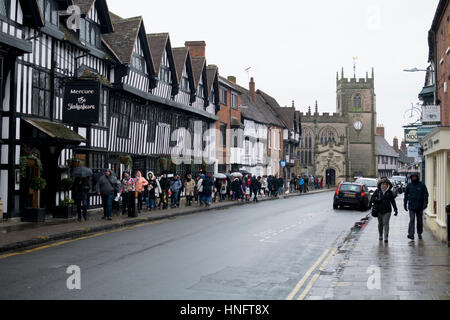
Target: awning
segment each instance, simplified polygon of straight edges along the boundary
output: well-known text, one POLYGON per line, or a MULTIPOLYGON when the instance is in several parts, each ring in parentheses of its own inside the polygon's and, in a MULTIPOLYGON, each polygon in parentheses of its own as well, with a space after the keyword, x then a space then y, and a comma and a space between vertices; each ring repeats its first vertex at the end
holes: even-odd
POLYGON ((434 84, 433 86, 429 86, 423 87, 422 91, 419 93, 419 97, 420 99, 424 99, 428 98, 430 99, 434 99, 435 88, 434 84))
POLYGON ((41 133, 50 138, 58 142, 69 144, 78 145, 83 142, 87 142, 87 140, 83 137, 74 131, 68 128, 62 124, 48 121, 32 119, 22 118, 22 120, 29 124, 36 129, 41 133))

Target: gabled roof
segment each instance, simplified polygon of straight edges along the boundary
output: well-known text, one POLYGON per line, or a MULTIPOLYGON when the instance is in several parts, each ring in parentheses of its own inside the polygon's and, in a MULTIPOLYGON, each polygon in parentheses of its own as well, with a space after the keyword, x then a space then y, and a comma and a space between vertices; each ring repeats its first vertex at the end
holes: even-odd
POLYGON ((88 14, 95 2, 95 0, 72 0, 72 3, 80 8, 81 12, 80 10, 81 15, 85 15, 88 14))
POLYGON ((287 127, 289 129, 294 129, 294 120, 296 120, 297 116, 296 112, 295 107, 278 107, 276 110, 279 115, 279 117, 287 127))
POLYGON ((136 17, 125 19, 120 19, 115 15, 110 13, 110 15, 113 19, 114 33, 102 35, 105 44, 118 59, 121 64, 128 65, 131 63, 132 56, 136 42, 140 36, 143 43, 143 49, 149 69, 150 76, 154 76, 155 72, 154 67, 149 48, 142 17, 136 17))
POLYGON ((382 156, 387 156, 399 158, 399 155, 389 144, 384 137, 380 135, 376 135, 376 154, 382 156))
POLYGON ((81 17, 87 15, 91 9, 95 6, 97 10, 98 17, 101 22, 101 29, 102 33, 110 33, 114 31, 110 16, 109 11, 106 0, 71 0, 72 3, 80 8, 81 17))
MULTIPOLYGON (((285 127, 291 129, 293 128, 293 122, 295 115, 295 109, 294 109, 290 112, 280 111, 281 108, 276 99, 272 97, 266 93, 261 90, 257 89, 256 93, 258 96, 259 94, 268 106, 273 115, 278 118, 278 120, 282 123, 284 128, 285 127), (287 115, 285 114, 288 113, 287 115)), ((283 108, 283 109, 287 109, 288 108, 283 108)))
MULTIPOLYGON (((203 74, 204 70, 206 67, 206 58, 204 57, 193 57, 191 58, 192 64, 193 73, 195 89, 197 89, 199 83, 203 74)), ((203 84, 206 85, 208 84, 203 84)))
POLYGON ((191 64, 191 58, 190 60, 189 50, 185 47, 180 47, 178 48, 172 48, 172 51, 174 59, 175 66, 178 82, 180 83, 184 69, 187 64, 187 63, 191 64))
POLYGON ((214 83, 218 78, 218 67, 215 65, 208 65, 206 71, 207 69, 207 82, 208 94, 210 94, 213 88, 214 84, 214 83))
POLYGON ((156 34, 147 34, 147 39, 149 43, 151 55, 152 55, 152 59, 154 66, 156 75, 157 74, 159 74, 159 71, 165 51, 169 42, 169 34, 167 33, 160 33, 156 34))
POLYGON ((135 44, 137 40, 142 23, 142 17, 134 17, 126 19, 119 20, 115 20, 113 24, 115 32, 111 34, 106 34, 102 36, 123 64, 130 64, 135 44))

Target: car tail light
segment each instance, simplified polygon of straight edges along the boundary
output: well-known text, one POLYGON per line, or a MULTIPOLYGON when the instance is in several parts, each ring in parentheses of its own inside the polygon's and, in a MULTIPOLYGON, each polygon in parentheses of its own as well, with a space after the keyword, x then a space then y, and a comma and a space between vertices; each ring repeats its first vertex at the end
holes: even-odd
POLYGON ((361 186, 361 195, 364 199, 365 195, 365 194, 363 190, 363 186, 361 186))
POLYGON ((336 191, 335 195, 337 196, 338 195, 340 191, 340 186, 342 185, 339 185, 338 189, 336 191))

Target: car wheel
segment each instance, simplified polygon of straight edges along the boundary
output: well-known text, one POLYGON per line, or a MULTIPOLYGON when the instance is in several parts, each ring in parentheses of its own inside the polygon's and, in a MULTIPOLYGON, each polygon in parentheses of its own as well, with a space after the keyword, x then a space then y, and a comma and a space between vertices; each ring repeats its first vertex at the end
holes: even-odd
POLYGON ((335 210, 339 209, 339 206, 337 204, 333 203, 333 209, 335 210))

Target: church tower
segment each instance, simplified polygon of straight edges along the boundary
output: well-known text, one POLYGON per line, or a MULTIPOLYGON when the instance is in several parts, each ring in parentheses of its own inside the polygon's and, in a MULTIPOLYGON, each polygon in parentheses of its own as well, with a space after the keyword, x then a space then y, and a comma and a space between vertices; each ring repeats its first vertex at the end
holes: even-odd
POLYGON ((376 147, 375 143, 376 125, 376 97, 374 87, 374 71, 372 68, 372 74, 370 78, 366 72, 366 78, 345 78, 343 68, 341 74, 341 78, 337 74, 337 113, 347 118, 348 125, 347 130, 348 143, 347 150, 347 179, 351 179, 356 176, 372 177, 377 178, 376 147))

